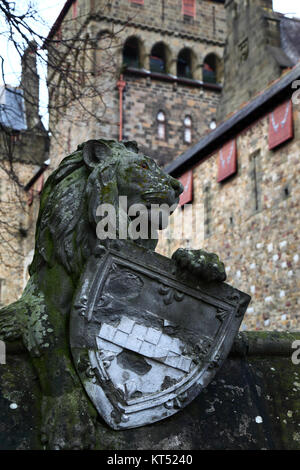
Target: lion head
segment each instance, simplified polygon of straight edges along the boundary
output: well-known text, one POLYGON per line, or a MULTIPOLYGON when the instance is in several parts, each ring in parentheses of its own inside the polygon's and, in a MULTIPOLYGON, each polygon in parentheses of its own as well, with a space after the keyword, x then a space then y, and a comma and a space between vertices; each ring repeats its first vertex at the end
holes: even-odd
MULTIPOLYGON (((150 213, 152 204, 175 206, 183 189, 181 183, 167 174, 150 158, 140 153, 135 142, 120 142, 100 139, 102 140, 91 140, 80 145, 75 152, 64 159, 56 170, 49 177, 45 185, 41 198, 40 210, 37 224, 35 254, 30 269, 30 275, 40 269, 45 263, 51 266, 58 262, 73 276, 78 277, 85 262, 93 250, 97 242, 96 227, 98 221, 97 208, 102 204, 110 204, 116 208, 116 213, 119 213, 119 196, 126 196, 128 208, 135 204, 143 204, 150 213)), ((152 240, 151 247, 155 248, 157 240, 152 240)), ((131 217, 127 215, 129 223, 131 217)))

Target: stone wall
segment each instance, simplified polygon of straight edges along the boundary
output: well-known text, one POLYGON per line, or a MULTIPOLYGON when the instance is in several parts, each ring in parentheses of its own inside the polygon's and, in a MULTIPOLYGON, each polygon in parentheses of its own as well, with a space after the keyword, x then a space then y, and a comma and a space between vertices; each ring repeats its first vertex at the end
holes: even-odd
MULTIPOLYGON (((251 333, 240 335, 231 354, 225 362, 213 381, 198 396, 191 404, 171 417, 151 425, 123 431, 112 431, 100 417, 96 423, 96 449, 113 451, 124 450, 178 451, 203 450, 300 450, 299 413, 299 365, 294 365, 291 359, 293 351, 291 346, 295 340, 299 339, 299 334, 251 333)), ((35 372, 26 353, 15 352, 7 355, 7 363, 0 366, 0 450, 32 450, 43 449, 41 442, 41 393, 35 372)))
POLYGON ((20 185, 15 182, 7 175, 10 170, 10 166, 8 162, 1 162, 0 175, 0 202, 1 206, 0 215, 0 306, 5 305, 15 301, 20 297, 28 279, 28 267, 31 261, 33 253, 36 221, 39 207, 39 197, 37 189, 38 183, 29 194, 24 191, 21 186, 26 185, 38 170, 40 166, 32 164, 16 163, 13 166, 13 171, 19 180, 20 185), (28 203, 31 198, 32 200, 30 206, 28 203))
MULTIPOLYGON (((196 14, 195 19, 182 15, 182 0, 145 0, 143 5, 137 4, 128 0, 116 0, 112 2, 105 0, 78 0, 78 20, 92 12, 94 14, 99 14, 103 17, 111 19, 116 22, 125 23, 132 22, 139 26, 148 30, 154 30, 169 31, 172 36, 177 33, 177 35, 192 35, 203 38, 206 41, 225 41, 226 28, 223 2, 207 0, 196 0, 196 14)), ((69 22, 72 18, 72 9, 71 7, 64 20, 69 22)))
POLYGON ((142 78, 126 74, 125 78, 126 84, 124 96, 124 124, 123 139, 128 140, 136 140, 140 145, 140 149, 163 165, 167 164, 200 139, 207 130, 216 111, 220 95, 216 92, 208 89, 200 89, 194 86, 165 82, 155 79, 142 78), (166 119, 166 140, 158 139, 158 128, 157 115, 159 111, 164 111, 166 119), (190 116, 192 121, 192 140, 190 144, 184 143, 184 120, 185 116, 190 116))
MULTIPOLYGON (((0 306, 5 305, 15 301, 20 297, 28 279, 28 268, 33 253, 35 234, 35 229, 39 206, 39 191, 41 180, 37 181, 27 193, 24 188, 39 170, 48 157, 49 153, 49 139, 45 130, 41 127, 10 134, 3 133, 0 137, 0 306)), ((37 119, 33 115, 32 119, 37 119)))
MULTIPOLYGON (((219 151, 216 151, 193 168, 194 188, 193 213, 187 213, 186 231, 182 240, 167 240, 167 232, 160 242, 159 250, 168 257, 180 246, 205 249, 217 253, 224 262, 227 269, 229 283, 251 295, 252 299, 242 325, 242 329, 298 330, 300 326, 299 294, 300 288, 299 225, 299 207, 300 201, 299 176, 300 120, 299 106, 294 105, 294 122, 295 138, 274 150, 268 150, 268 116, 263 117, 237 135, 238 169, 237 174, 223 183, 217 183, 219 151), (198 226, 196 227, 195 213, 198 215, 198 226), (257 169, 254 173, 254 163, 257 169)), ((172 217, 171 232, 179 229, 182 209, 178 208, 172 217)))

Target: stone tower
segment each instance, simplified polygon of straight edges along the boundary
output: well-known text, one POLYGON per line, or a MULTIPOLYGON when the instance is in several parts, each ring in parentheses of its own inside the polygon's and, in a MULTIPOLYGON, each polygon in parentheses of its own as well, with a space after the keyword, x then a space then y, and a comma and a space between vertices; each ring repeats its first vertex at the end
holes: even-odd
POLYGON ((20 85, 23 91, 24 96, 27 127, 28 129, 32 129, 40 124, 39 109, 39 77, 37 72, 36 43, 32 42, 25 51, 22 57, 22 76, 20 85))
POLYGON ((272 0, 227 0, 225 6, 227 17, 227 28, 228 34, 224 54, 224 87, 218 113, 218 120, 222 121, 229 114, 235 111, 244 103, 250 100, 254 95, 262 90, 272 81, 280 76, 284 68, 292 66, 294 64, 281 47, 282 41, 280 24, 283 16, 272 11, 272 0))
MULTIPOLYGON (((224 0, 120 0, 114 3, 103 0, 69 0, 66 4, 50 32, 46 45, 51 58, 50 49, 54 50, 54 56, 61 52, 64 62, 69 61, 71 70, 75 68, 71 54, 63 56, 64 46, 69 44, 76 31, 82 39, 88 37, 88 53, 85 57, 85 71, 90 70, 86 77, 84 87, 94 92, 94 99, 82 97, 81 101, 86 109, 91 102, 91 113, 83 115, 83 111, 68 103, 64 115, 57 116, 50 109, 50 123, 58 137, 52 140, 51 161, 56 166, 60 159, 84 140, 105 137, 137 141, 142 151, 156 159, 160 164, 165 165, 187 149, 209 131, 211 122, 215 118, 222 88, 222 63, 226 32, 224 0)), ((59 74, 49 66, 50 104, 55 103, 59 82, 59 74)), ((64 89, 61 81, 61 95, 67 95, 64 89)))

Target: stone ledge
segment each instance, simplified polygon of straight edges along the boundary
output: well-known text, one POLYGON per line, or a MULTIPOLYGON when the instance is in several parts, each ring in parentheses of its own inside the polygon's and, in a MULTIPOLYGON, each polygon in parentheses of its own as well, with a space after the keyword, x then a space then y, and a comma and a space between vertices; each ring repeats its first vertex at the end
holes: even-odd
POLYGON ((150 77, 151 79, 165 81, 182 85, 199 88, 204 88, 212 90, 212 91, 221 92, 223 88, 221 84, 215 84, 199 80, 181 77, 165 73, 154 72, 141 68, 130 67, 126 67, 124 71, 124 75, 132 75, 144 77, 150 77))
MULTIPOLYGON (((300 341, 300 331, 293 332, 267 331, 250 331, 248 332, 239 332, 235 340, 229 356, 232 357, 261 356, 269 356, 290 357, 294 351, 292 345, 294 341, 300 341)), ((26 351, 22 344, 18 342, 7 342, 6 345, 8 355, 16 355, 26 353, 26 351)))
POLYGON ((292 347, 293 342, 300 339, 300 332, 259 331, 250 331, 248 332, 240 332, 237 336, 232 348, 230 355, 243 357, 248 356, 263 356, 268 357, 268 356, 291 357, 294 351, 292 347))
MULTIPOLYGON (((171 417, 155 424, 124 431, 112 431, 99 417, 96 424, 96 449, 101 450, 234 450, 300 450, 300 366, 291 362, 291 345, 294 340, 300 339, 300 333, 260 332, 239 333, 231 353, 213 380, 190 405, 171 417)), ((10 345, 6 366, 0 364, 0 450, 8 450, 21 449, 32 450, 43 449, 40 442, 41 428, 41 393, 36 375, 27 354, 21 353, 20 346, 15 343, 10 345)))

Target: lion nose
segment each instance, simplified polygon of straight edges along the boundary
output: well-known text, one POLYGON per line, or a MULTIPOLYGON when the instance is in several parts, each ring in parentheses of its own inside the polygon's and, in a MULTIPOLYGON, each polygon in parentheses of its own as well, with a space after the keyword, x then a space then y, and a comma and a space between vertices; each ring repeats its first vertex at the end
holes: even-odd
POLYGON ((179 196, 184 190, 184 188, 180 181, 175 179, 171 177, 171 185, 175 192, 176 197, 180 197, 179 196))

